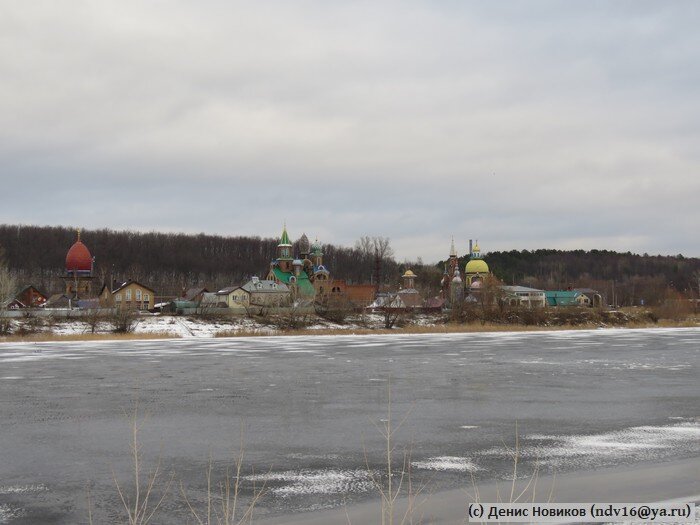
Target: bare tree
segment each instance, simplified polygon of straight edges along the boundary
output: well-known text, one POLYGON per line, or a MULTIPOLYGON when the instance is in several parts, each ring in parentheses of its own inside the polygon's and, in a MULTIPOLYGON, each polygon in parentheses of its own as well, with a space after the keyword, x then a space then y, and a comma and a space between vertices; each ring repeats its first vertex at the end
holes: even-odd
POLYGON ((12 274, 7 265, 4 258, 4 253, 1 247, 0 250, 0 308, 8 301, 14 298, 14 296, 17 291, 17 278, 12 274))
POLYGON ((376 289, 376 293, 379 293, 381 284, 382 272, 382 267, 385 260, 393 258, 394 252, 390 245, 390 238, 375 236, 376 237, 363 236, 355 242, 355 250, 359 252, 361 256, 373 260, 374 264, 373 279, 376 289))

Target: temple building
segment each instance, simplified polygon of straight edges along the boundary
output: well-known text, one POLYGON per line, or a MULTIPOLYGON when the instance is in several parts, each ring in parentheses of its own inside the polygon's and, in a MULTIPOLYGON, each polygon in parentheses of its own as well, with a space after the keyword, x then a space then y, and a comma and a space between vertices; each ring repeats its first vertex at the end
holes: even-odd
POLYGON ((92 287, 94 267, 94 258, 87 247, 81 240, 81 232, 77 229, 77 239, 67 252, 65 263, 66 275, 63 277, 66 287, 65 295, 72 299, 92 297, 92 287))
POLYGON ((330 273, 323 263, 323 254, 321 246, 317 239, 312 245, 304 233, 297 243, 299 251, 298 257, 294 256, 292 243, 287 232, 285 224, 276 252, 276 259, 272 261, 266 279, 284 284, 289 287, 294 299, 312 299, 330 292, 329 286, 330 278, 330 273))
POLYGON ((473 247, 470 239, 470 258, 465 267, 465 286, 470 289, 480 287, 485 277, 490 273, 488 265, 482 258, 477 240, 473 247))
POLYGON ((450 304, 455 296, 455 291, 452 289, 457 286, 463 286, 461 278, 459 276, 459 265, 458 256, 454 242, 454 238, 452 238, 449 257, 445 264, 444 269, 443 277, 441 281, 441 297, 448 306, 450 304), (455 282, 455 276, 459 279, 455 282))
POLYGON ((445 263, 443 277, 441 281, 441 293, 439 299, 443 300, 445 306, 449 307, 466 299, 471 300, 468 295, 479 292, 485 278, 490 274, 488 264, 483 260, 478 242, 474 243, 469 239, 469 259, 465 266, 463 275, 460 271, 458 254, 453 239, 448 259, 445 263))
POLYGON ((409 269, 402 275, 403 285, 397 294, 405 308, 418 308, 423 306, 424 299, 415 287, 415 280, 417 277, 415 273, 409 269))

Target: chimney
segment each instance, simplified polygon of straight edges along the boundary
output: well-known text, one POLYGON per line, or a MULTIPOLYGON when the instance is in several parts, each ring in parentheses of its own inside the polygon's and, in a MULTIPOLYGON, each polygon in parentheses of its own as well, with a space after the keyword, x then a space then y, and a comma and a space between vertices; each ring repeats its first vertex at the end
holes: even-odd
POLYGON ((471 238, 469 241, 469 255, 471 258, 473 251, 473 242, 471 238))

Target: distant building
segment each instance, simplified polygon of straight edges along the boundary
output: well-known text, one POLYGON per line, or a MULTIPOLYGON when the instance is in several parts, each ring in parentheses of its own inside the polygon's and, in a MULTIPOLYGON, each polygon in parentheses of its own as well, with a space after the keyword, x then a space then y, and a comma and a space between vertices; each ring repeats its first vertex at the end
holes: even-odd
POLYGON ((331 293, 330 278, 330 273, 328 269, 323 263, 323 254, 321 245, 317 239, 312 245, 304 233, 298 242, 299 253, 298 257, 294 257, 293 248, 285 226, 276 251, 276 259, 271 262, 269 271, 266 279, 286 285, 289 289, 293 299, 312 300, 321 298, 331 293))
POLYGON ((181 299, 185 301, 193 302, 198 304, 202 302, 204 294, 209 293, 208 289, 204 287, 195 287, 185 290, 181 299))
POLYGON ((412 270, 408 269, 402 276, 403 282, 403 286, 397 293, 397 294, 401 301, 405 306, 407 308, 413 309, 422 307, 424 302, 423 298, 415 287, 415 281, 417 277, 412 270))
MULTIPOLYGON (((16 308, 34 308, 43 307, 47 301, 47 297, 32 285, 28 285, 23 288, 15 295, 14 302, 16 308)), ((13 306, 7 306, 11 308, 13 306)))
POLYGON ((553 291, 545 291, 548 306, 556 307, 575 306, 580 306, 582 302, 578 299, 581 297, 581 293, 573 290, 557 290, 553 291))
POLYGON ((522 286, 502 286, 501 288, 504 293, 504 297, 503 299, 508 305, 513 306, 540 307, 545 307, 547 303, 545 291, 522 286))
POLYGON ((92 286, 94 266, 94 258, 87 247, 81 240, 81 233, 78 229, 76 242, 71 246, 67 253, 65 261, 65 267, 66 273, 63 278, 65 283, 66 288, 65 295, 73 299, 84 298, 88 298, 92 296, 92 286))
POLYGON ((44 306, 45 309, 62 309, 69 308, 72 306, 77 306, 68 295, 62 293, 60 294, 55 294, 49 297, 44 306))
POLYGON ((589 288, 577 288, 573 290, 581 294, 579 298, 579 304, 592 307, 600 307, 604 304, 604 299, 601 293, 596 290, 589 288))
POLYGON ((250 293, 242 288, 241 286, 231 286, 215 292, 219 298, 219 302, 226 305, 228 308, 235 309, 244 309, 250 305, 250 293))
POLYGON ((409 268, 402 277, 403 281, 403 287, 398 292, 381 293, 377 295, 373 302, 368 308, 375 310, 414 310, 423 307, 425 302, 422 296, 415 288, 415 279, 418 277, 409 268))
POLYGON ((290 289, 286 284, 278 282, 274 280, 261 280, 254 276, 250 281, 241 286, 241 289, 248 294, 248 302, 251 306, 268 307, 274 307, 289 306, 292 301, 292 297, 290 289))
POLYGON ((470 239, 470 258, 465 267, 465 285, 467 289, 471 289, 478 282, 482 282, 490 273, 488 264, 483 260, 477 240, 473 247, 470 239))
POLYGON ((121 310, 127 309, 140 310, 150 310, 154 308, 155 300, 155 291, 152 289, 133 280, 129 280, 117 286, 114 290, 110 291, 108 287, 104 286, 100 294, 100 304, 104 307, 115 307, 121 310))
MULTIPOLYGON (((308 239, 304 233, 298 243, 300 251, 299 257, 295 258, 293 252, 293 246, 290 240, 285 225, 276 252, 276 259, 271 262, 269 271, 266 280, 285 285, 290 291, 294 298, 314 298, 317 292, 316 288, 312 281, 316 277, 317 273, 321 276, 319 280, 323 279, 328 280, 328 272, 322 264, 322 253, 317 240, 313 247, 309 245, 308 239), (309 257, 315 258, 313 262, 309 257)), ((325 291, 321 284, 321 292, 325 291)))

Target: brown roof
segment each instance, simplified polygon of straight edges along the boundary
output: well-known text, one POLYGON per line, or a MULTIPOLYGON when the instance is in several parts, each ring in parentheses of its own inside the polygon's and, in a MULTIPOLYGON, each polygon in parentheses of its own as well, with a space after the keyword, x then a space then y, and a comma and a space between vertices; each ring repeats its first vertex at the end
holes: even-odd
POLYGON ((155 294, 155 290, 136 281, 129 279, 129 280, 125 282, 120 285, 114 290, 113 289, 112 293, 115 293, 128 286, 128 285, 135 284, 152 292, 155 294))
POLYGON ((185 300, 192 301, 199 295, 203 293, 209 293, 208 289, 204 287, 197 287, 195 288, 191 288, 186 291, 183 297, 185 300))

